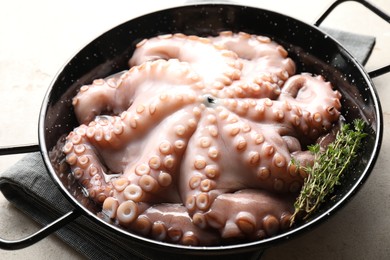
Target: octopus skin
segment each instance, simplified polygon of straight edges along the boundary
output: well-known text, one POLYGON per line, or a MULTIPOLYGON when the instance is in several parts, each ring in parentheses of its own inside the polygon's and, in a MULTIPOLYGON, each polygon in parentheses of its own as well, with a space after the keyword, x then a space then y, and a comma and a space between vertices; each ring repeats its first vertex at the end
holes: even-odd
POLYGON ((220 32, 218 36, 209 38, 213 43, 221 48, 227 49, 236 53, 242 65, 240 79, 233 82, 233 86, 223 89, 219 95, 223 93, 225 97, 244 98, 242 97, 261 98, 267 97, 273 99, 277 97, 286 79, 295 73, 296 68, 294 62, 289 58, 286 50, 268 37, 248 34, 243 32, 233 33, 230 31, 220 32))
POLYGON ((89 199, 101 206, 101 216, 128 230, 157 240, 188 245, 216 245, 238 241, 250 241, 272 236, 288 228, 287 224, 293 211, 293 201, 307 174, 290 162, 294 159, 309 165, 313 159, 305 147, 330 131, 340 115, 340 94, 322 77, 304 73, 295 75, 295 65, 282 47, 268 38, 242 33, 223 32, 218 36, 205 38, 178 34, 160 36, 140 42, 129 62, 130 69, 81 87, 73 102, 75 113, 80 125, 70 132, 62 148, 74 178, 83 186, 89 199))
POLYGON ((221 230, 221 236, 225 239, 236 239, 242 237, 249 237, 253 240, 258 240, 273 236, 289 228, 291 214, 290 213, 293 209, 293 201, 291 196, 280 195, 276 196, 260 190, 248 190, 243 189, 233 193, 225 193, 218 197, 214 202, 211 208, 205 215, 205 224, 209 225, 218 230, 221 230), (220 213, 225 211, 225 215, 220 213), (239 207, 240 211, 236 211, 239 207))
POLYGON ((205 230, 193 224, 192 219, 189 215, 187 209, 181 204, 174 204, 171 203, 167 204, 158 204, 151 207, 138 216, 136 220, 132 224, 132 230, 136 230, 136 232, 142 235, 153 238, 159 241, 164 241, 172 243, 176 243, 195 246, 200 244, 205 245, 214 245, 220 242, 220 238, 219 233, 216 231, 205 230))
POLYGON ((219 86, 230 85, 236 79, 240 77, 242 65, 238 59, 236 53, 223 48, 219 48, 211 43, 211 39, 195 36, 188 36, 178 33, 172 34, 164 35, 142 41, 137 46, 137 48, 129 62, 130 67, 142 64, 147 61, 151 61, 161 59, 169 60, 170 59, 177 59, 183 62, 189 62, 196 73, 201 76, 204 82, 212 88, 218 88, 219 86))

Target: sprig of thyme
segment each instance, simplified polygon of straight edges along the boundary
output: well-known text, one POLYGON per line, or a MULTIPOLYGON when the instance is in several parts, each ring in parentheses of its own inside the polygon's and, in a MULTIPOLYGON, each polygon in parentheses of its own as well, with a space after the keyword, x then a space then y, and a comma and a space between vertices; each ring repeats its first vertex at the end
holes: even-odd
POLYGON ((325 200, 327 196, 333 192, 335 186, 340 184, 340 178, 345 171, 356 156, 363 139, 367 134, 363 132, 365 125, 364 121, 360 119, 353 120, 353 130, 349 124, 344 124, 338 132, 334 140, 325 150, 321 150, 318 143, 307 148, 314 154, 314 164, 311 166, 307 166, 304 170, 309 174, 305 180, 300 193, 294 204, 295 210, 290 220, 290 226, 292 226, 297 218, 307 219, 310 215, 314 213, 325 200))

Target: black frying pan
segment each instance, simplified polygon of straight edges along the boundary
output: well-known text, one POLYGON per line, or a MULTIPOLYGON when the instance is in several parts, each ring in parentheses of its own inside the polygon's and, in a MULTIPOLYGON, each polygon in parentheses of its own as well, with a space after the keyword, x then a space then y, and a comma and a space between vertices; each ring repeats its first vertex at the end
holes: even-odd
MULTIPOLYGON (((261 9, 237 5, 215 4, 189 5, 160 11, 136 18, 114 28, 94 40, 74 56, 60 71, 49 88, 43 103, 39 120, 39 147, 50 175, 68 200, 74 205, 75 209, 28 238, 16 241, 7 241, 0 239, 0 248, 11 249, 23 248, 39 240, 82 215, 89 217, 108 230, 151 249, 180 254, 205 255, 226 255, 257 252, 309 230, 328 218, 344 206, 360 188, 371 172, 378 156, 382 140, 383 126, 380 102, 371 78, 389 71, 389 66, 367 73, 348 51, 330 36, 317 27, 337 5, 345 1, 337 1, 317 22, 314 26, 281 14, 261 9), (190 247, 163 243, 135 235, 122 230, 103 221, 71 195, 51 164, 48 152, 55 146, 58 139, 78 125, 73 112, 71 101, 80 86, 90 83, 93 79, 105 77, 127 68, 127 62, 139 40, 162 34, 178 32, 203 36, 214 35, 223 30, 242 31, 253 34, 266 35, 284 46, 297 65, 298 72, 305 71, 322 75, 336 86, 343 96, 343 114, 348 122, 360 117, 369 125, 370 135, 366 140, 364 152, 352 171, 335 192, 335 200, 324 204, 320 211, 304 223, 282 234, 256 242, 224 246, 202 247, 190 247)), ((31 146, 0 151, 2 155, 11 152, 26 152, 35 150, 38 146, 31 146)), ((390 17, 363 0, 359 1, 383 18, 390 22, 390 17)))

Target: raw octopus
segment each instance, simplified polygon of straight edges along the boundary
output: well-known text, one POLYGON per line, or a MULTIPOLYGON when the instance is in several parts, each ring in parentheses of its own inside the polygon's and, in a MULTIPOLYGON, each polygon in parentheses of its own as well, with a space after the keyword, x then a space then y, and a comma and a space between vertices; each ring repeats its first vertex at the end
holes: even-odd
POLYGON ((339 117, 341 95, 322 77, 306 73, 296 74, 295 64, 283 47, 267 37, 228 31, 212 37, 202 37, 179 34, 157 36, 140 42, 129 62, 130 69, 104 79, 96 79, 89 85, 82 86, 73 100, 74 110, 80 125, 67 136, 63 149, 73 176, 85 188, 88 198, 101 206, 100 216, 130 231, 162 241, 187 245, 215 245, 256 240, 272 236, 288 228, 295 198, 307 174, 291 163, 293 159, 302 164, 311 163, 312 159, 305 150, 307 145, 329 132, 339 117))

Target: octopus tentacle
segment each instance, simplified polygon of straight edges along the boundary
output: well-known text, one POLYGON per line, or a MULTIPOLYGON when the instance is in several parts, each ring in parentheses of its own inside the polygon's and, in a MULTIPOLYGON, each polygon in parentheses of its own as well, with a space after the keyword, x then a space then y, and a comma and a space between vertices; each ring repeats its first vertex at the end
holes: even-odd
POLYGON ((291 160, 291 153, 288 146, 283 138, 278 132, 278 128, 273 126, 268 126, 267 124, 259 125, 247 120, 238 117, 234 114, 230 114, 223 123, 221 134, 221 141, 224 140, 226 149, 224 155, 224 160, 220 163, 224 166, 223 175, 218 183, 229 183, 231 190, 238 190, 244 187, 260 188, 275 192, 296 192, 299 188, 303 179, 299 176, 292 176, 289 172, 289 163, 291 160), (236 183, 230 180, 235 177, 236 183), (238 176, 236 172, 242 172, 238 176), (228 143, 227 140, 233 140, 228 143))
MULTIPOLYGON (((105 115, 95 117, 95 120, 89 123, 88 126, 83 125, 84 135, 83 141, 96 148, 95 149, 101 158, 110 158, 105 160, 110 169, 115 172, 122 172, 124 169, 118 168, 129 160, 121 161, 122 149, 126 148, 128 143, 133 141, 137 144, 141 143, 136 141, 149 134, 155 125, 158 125, 164 118, 166 114, 171 114, 176 110, 192 104, 195 99, 193 95, 182 95, 179 100, 177 97, 164 96, 164 102, 161 101, 161 97, 153 99, 144 105, 150 109, 140 114, 139 107, 125 111, 119 116, 111 116, 105 115)), ((176 130, 180 133, 180 128, 176 130)), ((194 114, 190 111, 191 115, 194 114)))
POLYGON ((197 113, 194 114, 192 106, 188 106, 187 113, 174 114, 164 120, 152 131, 145 135, 153 136, 162 141, 156 145, 155 139, 146 137, 141 141, 131 143, 124 149, 114 154, 103 154, 103 158, 110 158, 110 168, 114 168, 120 166, 121 176, 112 180, 112 184, 113 188, 111 193, 112 199, 104 202, 103 207, 106 217, 117 220, 122 226, 127 226, 134 222, 143 211, 152 205, 166 201, 175 202, 179 202, 180 200, 174 185, 177 179, 178 163, 181 159, 187 146, 188 141, 196 127, 197 121, 197 113), (163 130, 167 128, 176 130, 170 134, 163 130))
POLYGON ((207 85, 213 86, 217 89, 222 86, 231 84, 233 80, 239 79, 240 73, 241 65, 238 61, 235 53, 224 49, 220 49, 213 45, 209 39, 192 35, 188 36, 181 34, 169 34, 159 36, 145 40, 139 43, 132 57, 129 61, 130 66, 138 65, 150 60, 165 59, 178 59, 181 61, 190 63, 192 68, 201 76, 207 85), (209 63, 211 59, 213 62, 209 63), (198 55, 193 55, 195 53, 198 55))
POLYGON ((124 227, 127 227, 133 223, 137 219, 140 214, 152 206, 148 203, 142 202, 136 202, 130 199, 124 201, 120 201, 115 197, 107 197, 102 204, 102 210, 99 215, 100 217, 108 222, 116 220, 113 222, 124 227))
MULTIPOLYGON (((184 107, 198 102, 198 97, 194 94, 197 92, 187 88, 187 85, 182 85, 177 89, 173 89, 144 101, 139 101, 135 102, 126 110, 121 113, 117 116, 101 115, 103 116, 96 116, 95 119, 88 124, 87 135, 93 143, 103 149, 106 148, 119 149, 126 145, 130 141, 139 139, 161 122, 167 116, 184 107)), ((162 84, 157 87, 164 87, 164 85, 162 84)), ((190 87, 195 87, 194 85, 190 85, 190 87)))
MULTIPOLYGON (((178 170, 185 150, 188 145, 189 140, 196 128, 197 119, 192 112, 192 107, 188 107, 188 113, 181 113, 168 118, 161 123, 155 130, 150 133, 150 136, 157 137, 158 143, 152 138, 144 138, 145 141, 139 144, 131 144, 127 149, 125 168, 124 167, 122 178, 125 178, 131 186, 137 185, 141 194, 132 200, 151 202, 162 201, 179 201, 174 189, 178 170), (165 128, 175 129, 174 133, 166 133, 165 128), (163 195, 162 191, 165 191, 163 195)), ((121 191, 114 193, 119 196, 121 191)))
POLYGON ((219 95, 220 96, 239 98, 247 97, 256 98, 260 98, 267 97, 273 99, 277 97, 280 93, 280 89, 286 80, 295 73, 295 64, 291 59, 287 57, 287 52, 284 48, 267 37, 247 34, 242 32, 238 33, 234 33, 230 31, 223 31, 216 37, 210 37, 213 44, 232 51, 236 53, 243 65, 240 79, 234 82, 228 87, 223 89, 219 95))
POLYGON ((138 216, 138 217, 131 226, 131 229, 135 230, 140 234, 151 237, 157 240, 173 243, 195 246, 202 246, 216 244, 221 240, 218 234, 212 230, 205 230, 200 228, 194 224, 185 207, 180 204, 169 204, 163 203, 151 207, 138 216))
POLYGON ((216 186, 219 176, 219 170, 218 161, 220 157, 221 149, 219 149, 218 142, 219 135, 217 128, 217 119, 215 113, 210 109, 206 109, 202 111, 202 116, 197 126, 202 126, 197 128, 189 141, 188 146, 192 149, 186 149, 181 166, 181 173, 179 181, 180 194, 184 203, 191 215, 198 211, 206 211, 209 207, 216 196, 222 193, 216 186))
MULTIPOLYGON (((119 166, 125 163, 119 161, 121 152, 115 152, 115 156, 107 156, 114 149, 125 147, 126 143, 139 137, 145 135, 152 126, 162 120, 165 116, 182 107, 196 101, 195 96, 187 88, 198 88, 193 79, 189 79, 187 85, 177 81, 177 78, 171 78, 169 85, 176 81, 180 87, 173 96, 168 93, 163 93, 156 98, 152 99, 149 104, 135 104, 119 116, 96 116, 94 121, 90 122, 88 126, 83 125, 73 131, 68 138, 72 141, 68 141, 64 150, 73 171, 76 176, 81 175, 85 172, 80 167, 78 160, 83 162, 83 168, 90 167, 87 169, 93 173, 93 179, 89 181, 87 176, 82 177, 78 177, 79 181, 89 188, 89 192, 92 198, 95 193, 99 194, 105 189, 98 187, 102 185, 100 180, 104 177, 105 167, 100 162, 99 157, 110 158, 105 160, 111 171, 118 172, 122 172, 119 166), (76 147, 84 147, 75 151, 71 145, 76 139, 81 144, 76 147), (90 147, 94 147, 94 149, 86 149, 90 147), (76 163, 72 162, 76 159, 76 163), (85 163, 83 159, 87 160, 85 163)), ((155 77, 161 77, 172 70, 177 74, 179 61, 158 61, 150 64, 147 72, 156 71, 155 77)), ((95 109, 89 98, 85 98, 85 94, 88 90, 93 91, 93 87, 85 89, 74 99, 79 101, 74 103, 76 107, 80 108, 85 103, 92 108, 94 112, 102 112, 95 109)), ((115 96, 119 94, 114 92, 110 92, 111 97, 105 99, 106 103, 114 102, 115 96)), ((191 73, 185 65, 181 70, 180 75, 187 75, 191 73)), ((110 86, 104 85, 94 85, 95 87, 100 86, 102 91, 106 92, 104 88, 108 86, 109 90, 114 89, 110 86)), ((137 83, 144 84, 145 78, 144 81, 136 80, 132 81, 133 84, 137 83)), ((160 182, 164 182, 167 178, 162 175, 160 182)), ((128 73, 134 75, 135 68, 128 73)), ((122 74, 121 78, 130 78, 128 74, 126 77, 122 74)), ((104 196, 108 197, 108 191, 106 191, 104 196)), ((99 105, 100 100, 94 100, 99 105)), ((181 146, 178 142, 175 146, 181 146)), ((81 115, 79 118, 86 118, 81 115)), ((80 112, 76 109, 76 113, 80 112)))
POLYGON ((224 99, 223 104, 224 107, 241 118, 244 118, 257 124, 268 124, 277 123, 273 127, 277 134, 282 135, 294 135, 298 136, 307 135, 309 130, 309 126, 303 115, 301 108, 295 105, 293 105, 287 100, 284 101, 272 100, 268 98, 254 100, 252 99, 241 99, 237 101, 236 99, 224 99))
POLYGON ((293 212, 292 200, 288 197, 279 196, 274 194, 263 191, 245 189, 247 190, 241 190, 235 193, 228 193, 221 195, 215 200, 210 209, 205 215, 205 220, 208 225, 220 231, 221 235, 224 239, 235 238, 240 238, 261 239, 275 235, 282 230, 286 230, 289 226, 289 220, 293 212), (219 213, 224 211, 224 215, 219 213))
POLYGON ((326 82, 322 76, 313 76, 305 72, 304 74, 296 75, 288 79, 283 87, 281 94, 277 100, 286 101, 300 109, 306 122, 309 126, 309 131, 308 135, 313 141, 322 134, 330 130, 334 122, 339 118, 341 105, 340 101, 341 95, 339 92, 334 90, 330 82, 326 82))
POLYGON ((96 202, 101 203, 111 194, 112 187, 110 181, 110 176, 105 166, 101 163, 100 159, 95 150, 89 141, 86 135, 87 130, 87 126, 81 125, 73 131, 66 137, 66 141, 62 149, 66 156, 66 161, 70 166, 74 177, 87 191, 89 197, 96 202))
POLYGON ((202 212, 206 212, 217 197, 226 192, 233 192, 247 187, 264 189, 274 192, 297 192, 303 181, 303 176, 290 172, 291 150, 297 149, 287 145, 282 137, 275 134, 275 128, 255 125, 248 121, 243 121, 233 114, 221 109, 221 113, 218 115, 209 109, 198 123, 205 127, 198 128, 191 138, 189 145, 192 149, 186 152, 182 166, 182 171, 180 187, 183 200, 190 213, 194 216, 194 223, 202 225, 202 212), (223 125, 218 134, 209 131, 217 124, 223 125), (223 171, 223 175, 218 173, 223 171), (237 172, 242 173, 237 176, 237 172))
POLYGON ((113 105, 118 106, 114 101, 115 93, 118 86, 122 80, 122 78, 126 71, 124 71, 108 77, 104 79, 96 79, 89 85, 83 85, 80 89, 78 93, 73 99, 72 103, 77 117, 79 122, 87 124, 89 122, 96 116, 101 114, 103 112, 109 112, 118 113, 117 108, 113 105))
MULTIPOLYGON (((161 60, 147 62, 133 67, 128 71, 121 73, 114 77, 110 77, 93 81, 93 84, 82 86, 79 92, 73 99, 73 104, 78 121, 86 124, 90 122, 94 117, 105 113, 118 115, 130 108, 134 111, 139 111, 145 105, 143 100, 139 100, 139 97, 144 95, 159 98, 161 102, 165 102, 166 96, 180 96, 180 94, 188 95, 204 88, 204 84, 188 64, 172 59, 167 61, 161 60)), ((149 107, 144 107, 150 114, 154 114, 157 104, 150 104, 149 107)))

